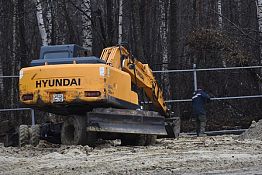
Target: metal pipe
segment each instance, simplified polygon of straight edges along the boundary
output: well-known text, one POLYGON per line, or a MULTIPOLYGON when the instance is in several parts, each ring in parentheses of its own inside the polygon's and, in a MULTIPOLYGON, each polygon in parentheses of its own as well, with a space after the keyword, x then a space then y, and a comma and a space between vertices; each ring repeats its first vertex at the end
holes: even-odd
MULTIPOLYGON (((217 71, 222 70, 229 70, 244 69, 253 69, 262 68, 262 66, 245 66, 243 67, 233 67, 217 68, 209 68, 197 69, 193 69, 177 70, 167 70, 151 71, 154 73, 170 73, 175 72, 173 73, 178 72, 187 72, 202 71, 212 71, 219 70, 217 71)), ((18 78, 20 77, 15 75, 13 76, 0 76, 0 78, 18 78)))
POLYGON ((251 96, 244 96, 230 97, 219 97, 211 98, 211 100, 224 100, 239 99, 254 98, 261 98, 262 96, 262 95, 255 95, 251 96))
POLYGON ((193 68, 194 72, 193 71, 194 85, 194 91, 197 91, 197 75, 196 68, 196 64, 193 64, 193 68))
POLYGON ((28 110, 32 111, 31 112, 31 117, 32 125, 35 125, 35 116, 34 109, 28 108, 14 108, 12 109, 0 109, 0 112, 17 111, 28 110))
MULTIPOLYGON (((154 73, 165 73, 186 72, 202 71, 212 71, 219 70, 217 71, 222 70, 229 70, 244 69, 253 69, 262 68, 262 66, 246 66, 242 67, 233 67, 217 68, 211 68, 197 69, 193 69, 177 70, 167 70, 151 71, 154 73)), ((13 76, 0 76, 0 78, 18 78, 20 77, 15 75, 13 76)))
MULTIPOLYGON (((262 96, 262 95, 255 95, 251 96, 245 96, 229 97, 221 97, 211 98, 211 100, 225 100, 240 99, 255 98, 261 98, 262 96)), ((167 103, 182 102, 190 102, 193 100, 191 99, 184 99, 180 100, 170 100, 164 101, 167 103)))
POLYGON ((0 109, 0 112, 15 111, 19 111, 26 110, 31 110, 31 108, 14 108, 12 109, 0 109))
MULTIPOLYGON (((207 134, 209 136, 226 135, 225 134, 229 135, 227 134, 239 135, 246 131, 248 129, 231 129, 233 130, 228 130, 212 131, 206 131, 205 134, 207 134)), ((180 133, 180 135, 196 135, 196 133, 194 132, 191 132, 187 133, 180 133)))
POLYGON ((0 76, 0 78, 19 78, 19 76, 0 76))
POLYGON ((213 71, 218 70, 216 71, 225 70, 229 70, 244 69, 251 69, 262 68, 262 66, 247 66, 243 67, 234 67, 218 68, 211 68, 197 69, 193 69, 177 70, 166 70, 154 71, 151 72, 155 73, 171 73, 175 72, 173 73, 178 72, 187 72, 202 71, 213 71))
POLYGON ((34 109, 31 109, 31 115, 32 125, 35 125, 35 118, 34 109))

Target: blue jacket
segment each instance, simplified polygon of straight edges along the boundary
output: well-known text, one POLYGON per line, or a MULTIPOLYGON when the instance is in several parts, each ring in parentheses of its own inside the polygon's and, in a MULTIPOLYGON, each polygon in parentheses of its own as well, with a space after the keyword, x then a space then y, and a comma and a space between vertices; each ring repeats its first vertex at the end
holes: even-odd
POLYGON ((210 96, 205 92, 201 89, 199 89, 193 93, 192 101, 193 109, 193 114, 198 115, 206 115, 206 112, 204 107, 205 103, 209 101, 210 100, 210 96))

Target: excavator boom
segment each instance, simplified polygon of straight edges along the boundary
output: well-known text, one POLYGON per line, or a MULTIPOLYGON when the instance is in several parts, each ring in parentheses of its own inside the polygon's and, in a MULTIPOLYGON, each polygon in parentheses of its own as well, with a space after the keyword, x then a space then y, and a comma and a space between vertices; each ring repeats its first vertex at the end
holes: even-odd
POLYGON ((115 67, 126 72, 131 76, 131 80, 133 84, 134 84, 139 88, 143 89, 147 96, 152 102, 157 111, 161 113, 162 115, 169 116, 168 109, 164 100, 162 91, 157 82, 148 64, 144 64, 132 57, 132 56, 124 47, 120 46, 115 46, 113 47, 105 48, 102 53, 101 55, 101 59, 103 59, 106 63, 107 64, 113 67, 115 67))

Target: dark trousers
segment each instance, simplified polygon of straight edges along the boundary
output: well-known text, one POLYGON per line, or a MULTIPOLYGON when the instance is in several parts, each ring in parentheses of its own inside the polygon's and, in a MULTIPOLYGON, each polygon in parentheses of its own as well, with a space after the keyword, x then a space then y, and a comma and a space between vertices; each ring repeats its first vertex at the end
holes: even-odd
POLYGON ((199 134, 204 134, 206 125, 206 115, 201 114, 197 114, 199 115, 196 115, 196 128, 197 136, 201 135, 199 134))

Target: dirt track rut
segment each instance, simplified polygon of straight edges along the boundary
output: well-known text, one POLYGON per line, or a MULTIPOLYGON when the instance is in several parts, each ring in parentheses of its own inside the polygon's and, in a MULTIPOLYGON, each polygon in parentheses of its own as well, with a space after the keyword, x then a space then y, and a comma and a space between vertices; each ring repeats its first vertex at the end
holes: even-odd
POLYGON ((117 142, 104 143, 93 149, 87 146, 67 146, 53 145, 42 143, 36 148, 29 146, 22 148, 10 148, 0 147, 0 174, 92 174, 205 174, 262 174, 262 141, 252 140, 246 140, 242 141, 235 139, 237 136, 225 136, 207 137, 183 136, 178 139, 158 139, 157 144, 153 146, 143 147, 125 147, 117 145, 117 142))

